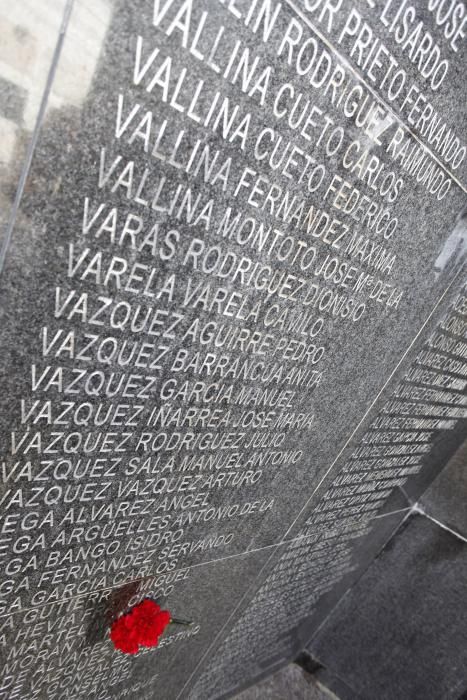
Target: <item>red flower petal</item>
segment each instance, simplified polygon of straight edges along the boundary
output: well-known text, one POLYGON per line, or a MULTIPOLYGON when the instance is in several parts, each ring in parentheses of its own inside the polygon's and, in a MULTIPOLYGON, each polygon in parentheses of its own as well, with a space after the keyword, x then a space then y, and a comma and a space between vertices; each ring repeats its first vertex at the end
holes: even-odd
POLYGON ((155 614, 159 613, 161 609, 159 605, 155 601, 148 599, 144 599, 139 605, 134 608, 134 610, 143 611, 149 614, 155 614))
POLYGON ((160 636, 170 622, 170 613, 165 610, 161 610, 159 605, 150 599, 145 599, 130 611, 116 620, 111 627, 110 637, 116 648, 126 653, 132 654, 137 652, 140 645, 151 647, 157 646, 160 636))
POLYGON ((159 635, 156 630, 152 630, 144 633, 139 636, 139 643, 143 646, 149 647, 153 647, 157 646, 159 639, 159 635))
POLYGON ((170 618, 171 620, 170 613, 164 610, 158 614, 154 624, 158 630, 160 635, 170 623, 170 618))

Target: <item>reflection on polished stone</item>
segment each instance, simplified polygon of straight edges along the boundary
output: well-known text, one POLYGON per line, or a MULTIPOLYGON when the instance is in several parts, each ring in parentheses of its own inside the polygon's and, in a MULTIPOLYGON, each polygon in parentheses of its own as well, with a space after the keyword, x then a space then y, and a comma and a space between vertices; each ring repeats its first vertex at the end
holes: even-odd
POLYGON ((37 123, 40 108, 52 66, 53 59, 66 7, 66 0, 51 0, 46 3, 39 3, 32 0, 21 0, 21 2, 10 2, 4 0, 0 1, 0 21, 2 37, 0 44, 0 127, 2 136, 0 143, 0 243, 3 239, 4 231, 10 216, 17 187, 27 148, 37 123))

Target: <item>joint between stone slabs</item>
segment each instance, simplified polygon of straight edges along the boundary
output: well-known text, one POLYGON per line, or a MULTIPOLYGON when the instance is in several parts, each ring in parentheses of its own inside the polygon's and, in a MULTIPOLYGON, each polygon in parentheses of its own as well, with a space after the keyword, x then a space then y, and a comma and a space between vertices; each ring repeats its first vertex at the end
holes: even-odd
POLYGON ((465 543, 467 543, 467 538, 441 521, 440 521, 429 514, 419 503, 415 503, 411 509, 411 513, 420 515, 426 518, 431 521, 439 527, 444 530, 450 533, 451 535, 465 543))
MULTIPOLYGON (((7 617, 12 614, 17 615, 33 610, 68 602, 89 596, 95 593, 101 593, 118 589, 131 584, 144 581, 151 578, 156 578, 158 574, 149 574, 142 577, 128 579, 116 585, 93 589, 73 596, 43 603, 10 612, 0 614, 0 619, 7 617)), ((282 540, 265 546, 236 553, 223 557, 193 564, 173 570, 174 572, 189 568, 189 570, 245 556, 269 549, 276 549, 282 546, 288 545, 300 540, 304 540, 315 535, 301 535, 287 540, 282 540)))
POLYGON ((405 508, 403 508, 376 515, 372 520, 385 518, 386 517, 400 513, 404 513, 410 511, 412 507, 408 506, 405 508))

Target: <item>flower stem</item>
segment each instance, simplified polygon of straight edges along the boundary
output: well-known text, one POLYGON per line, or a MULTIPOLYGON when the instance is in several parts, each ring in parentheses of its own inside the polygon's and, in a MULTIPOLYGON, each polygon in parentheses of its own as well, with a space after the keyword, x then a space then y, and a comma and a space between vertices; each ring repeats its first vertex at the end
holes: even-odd
POLYGON ((193 621, 189 621, 176 618, 171 618, 170 622, 176 624, 182 625, 189 626, 193 624, 193 621))

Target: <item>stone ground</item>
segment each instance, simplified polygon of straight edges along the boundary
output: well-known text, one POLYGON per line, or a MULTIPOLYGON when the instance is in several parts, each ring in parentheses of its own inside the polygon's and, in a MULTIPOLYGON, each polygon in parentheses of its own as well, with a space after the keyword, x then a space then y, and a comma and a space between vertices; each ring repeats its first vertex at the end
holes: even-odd
POLYGON ((311 675, 307 673, 299 666, 292 663, 254 686, 235 696, 234 700, 338 700, 336 696, 323 686, 316 682, 311 675))

